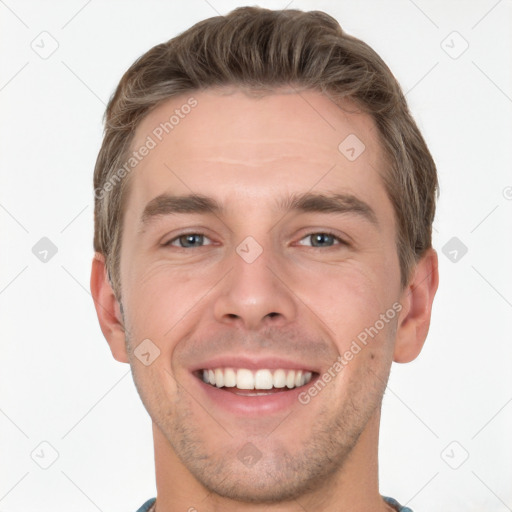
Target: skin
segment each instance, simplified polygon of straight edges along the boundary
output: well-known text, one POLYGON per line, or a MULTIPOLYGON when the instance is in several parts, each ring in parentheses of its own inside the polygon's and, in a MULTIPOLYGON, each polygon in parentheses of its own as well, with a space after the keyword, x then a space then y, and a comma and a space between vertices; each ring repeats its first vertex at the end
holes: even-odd
MULTIPOLYGON (((132 174, 125 212, 121 252, 122 314, 107 277, 103 255, 96 254, 92 264, 91 287, 101 327, 116 360, 130 363, 139 394, 152 419, 155 451, 158 512, 197 511, 391 511, 379 495, 377 451, 381 403, 392 361, 407 362, 418 356, 428 331, 433 298, 438 285, 437 256, 432 248, 419 260, 405 289, 401 288, 394 212, 382 182, 385 161, 373 119, 346 102, 342 110, 318 92, 281 90, 257 99, 237 90, 220 89, 193 93, 198 104, 140 163, 132 174), (197 379, 189 370, 194 363, 220 353, 293 358, 326 371, 366 327, 372 326, 396 302, 403 307, 324 389, 305 406, 298 402, 281 412, 249 417, 224 411, 198 391, 197 379), (352 194, 372 207, 378 226, 356 213, 283 212, 275 208, 276 198, 301 192, 352 194), (143 229, 140 218, 147 203, 162 193, 187 194, 194 192, 213 197, 226 208, 225 214, 196 213, 161 215, 143 229), (355 134, 365 145, 364 153, 351 162, 337 148, 349 134, 355 134), (161 353, 148 367, 141 363, 132 352, 143 339, 150 339, 161 353), (249 264, 235 250, 248 235, 254 238, 264 251, 249 264), (249 468, 236 456, 249 441, 258 451, 260 459, 249 468), (206 235, 197 245, 182 247, 178 238, 184 231, 206 235), (311 235, 328 231, 347 243, 328 237, 315 248, 311 235)), ((139 147, 150 133, 189 98, 185 96, 169 100, 150 113, 137 128, 133 148, 139 147)))

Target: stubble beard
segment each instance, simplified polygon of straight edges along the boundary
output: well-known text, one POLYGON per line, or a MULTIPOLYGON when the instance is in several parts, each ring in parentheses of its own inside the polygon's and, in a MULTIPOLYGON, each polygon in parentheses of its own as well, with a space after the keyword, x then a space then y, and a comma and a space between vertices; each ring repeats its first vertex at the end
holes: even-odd
MULTIPOLYGON (((294 440, 283 442, 282 437, 288 425, 310 417, 306 410, 290 414, 270 436, 267 431, 259 437, 232 434, 228 423, 222 427, 222 421, 205 421, 194 414, 208 414, 180 385, 176 389, 176 396, 172 399, 162 391, 162 383, 153 381, 149 386, 142 384, 134 373, 135 384, 146 408, 159 429, 181 462, 202 486, 209 492, 221 497, 240 502, 268 504, 298 500, 308 494, 331 489, 336 478, 340 476, 360 436, 371 418, 380 408, 390 369, 378 375, 371 369, 365 369, 367 381, 361 384, 361 380, 351 379, 351 387, 344 390, 345 394, 341 404, 337 408, 327 399, 315 417, 311 429, 300 442, 294 440), (238 453, 249 440, 261 453, 260 458, 251 466, 244 465, 238 453), (218 431, 205 432, 205 423, 218 431)), ((323 400, 321 394, 314 400, 323 400)))

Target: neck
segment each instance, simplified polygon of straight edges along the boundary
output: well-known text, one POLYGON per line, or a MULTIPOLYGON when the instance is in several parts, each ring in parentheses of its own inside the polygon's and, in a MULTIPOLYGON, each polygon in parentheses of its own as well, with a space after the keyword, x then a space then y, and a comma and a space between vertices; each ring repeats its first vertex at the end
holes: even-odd
POLYGON ((284 512, 302 510, 314 510, 320 512, 339 512, 343 511, 360 512, 383 512, 391 509, 381 498, 378 488, 378 438, 380 418, 380 413, 378 409, 370 419, 342 468, 314 488, 309 490, 295 500, 277 503, 244 503, 225 498, 207 489, 191 474, 178 457, 156 424, 153 423, 157 493, 157 512, 199 511, 204 512, 284 512))

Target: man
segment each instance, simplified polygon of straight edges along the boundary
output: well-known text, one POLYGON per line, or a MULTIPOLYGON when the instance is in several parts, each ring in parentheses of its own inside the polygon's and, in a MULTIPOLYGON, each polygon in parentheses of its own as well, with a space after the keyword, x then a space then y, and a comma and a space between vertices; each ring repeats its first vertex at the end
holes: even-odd
POLYGON ((438 285, 437 256, 430 243, 437 185, 436 167, 393 75, 377 54, 362 42, 344 33, 334 19, 323 12, 277 11, 248 7, 203 21, 177 37, 148 51, 125 73, 107 108, 105 134, 95 170, 95 232, 91 287, 102 331, 116 360, 130 364, 137 389, 152 420, 155 452, 157 496, 139 510, 160 512, 191 511, 371 511, 410 510, 379 494, 377 457, 380 408, 392 361, 409 362, 419 354, 428 332, 432 302, 438 285))

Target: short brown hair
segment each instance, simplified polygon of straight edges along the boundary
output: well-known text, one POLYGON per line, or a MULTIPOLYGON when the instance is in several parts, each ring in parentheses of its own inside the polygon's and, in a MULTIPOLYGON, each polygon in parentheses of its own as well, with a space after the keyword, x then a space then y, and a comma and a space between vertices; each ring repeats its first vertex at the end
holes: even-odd
POLYGON ((398 83, 385 63, 366 43, 345 33, 334 18, 321 11, 272 10, 255 7, 240 7, 225 15, 203 20, 168 42, 155 46, 135 61, 122 78, 106 109, 104 139, 97 158, 94 174, 95 202, 94 250, 104 255, 109 276, 117 299, 121 300, 120 254, 123 214, 128 179, 120 180, 119 186, 115 186, 116 173, 126 158, 137 127, 148 112, 169 98, 214 87, 233 86, 248 90, 264 90, 270 92, 280 87, 291 86, 322 92, 334 100, 348 98, 375 120, 388 162, 383 181, 395 211, 397 226, 397 246, 403 287, 407 284, 414 264, 431 245, 431 234, 438 184, 435 164, 423 138, 409 111, 405 98, 398 83))

